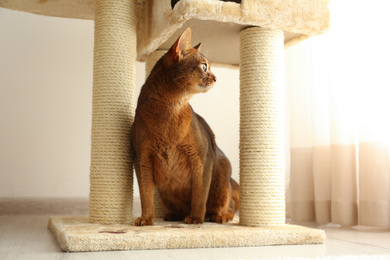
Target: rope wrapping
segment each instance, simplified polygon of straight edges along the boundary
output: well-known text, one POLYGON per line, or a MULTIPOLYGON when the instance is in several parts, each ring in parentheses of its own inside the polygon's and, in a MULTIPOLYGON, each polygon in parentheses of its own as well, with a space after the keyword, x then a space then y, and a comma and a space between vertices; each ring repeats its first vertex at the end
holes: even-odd
MULTIPOLYGON (((146 60, 145 68, 145 72, 146 78, 148 77, 153 68, 157 62, 167 51, 168 50, 156 50, 150 54, 146 60)), ((153 200, 154 208, 155 218, 163 218, 165 214, 165 209, 160 195, 157 189, 157 188, 154 189, 153 200)))
POLYGON ((129 223, 132 218, 133 190, 133 169, 131 160, 130 141, 131 126, 134 120, 135 106, 135 75, 136 53, 136 0, 96 0, 95 7, 95 30, 94 53, 92 116, 91 157, 89 220, 92 223, 110 224, 115 223, 129 223))
POLYGON ((150 54, 147 58, 145 64, 145 72, 146 78, 147 78, 155 65, 158 61, 168 50, 156 50, 150 54))
POLYGON ((277 226, 285 224, 285 180, 284 173, 285 169, 284 122, 284 108, 283 104, 284 92, 283 75, 284 59, 283 55, 284 49, 283 44, 284 39, 283 32, 279 30, 274 30, 258 27, 250 27, 240 32, 240 211, 240 224, 248 226, 277 226))

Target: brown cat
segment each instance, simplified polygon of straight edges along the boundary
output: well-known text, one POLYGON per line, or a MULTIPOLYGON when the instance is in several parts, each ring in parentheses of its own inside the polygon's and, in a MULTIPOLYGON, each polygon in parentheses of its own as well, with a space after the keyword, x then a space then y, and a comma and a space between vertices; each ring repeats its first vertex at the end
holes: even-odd
POLYGON ((204 119, 194 112, 188 102, 194 94, 206 92, 213 87, 216 78, 210 70, 210 65, 206 58, 199 52, 200 44, 195 47, 191 47, 191 29, 187 28, 167 53, 157 62, 142 88, 138 101, 135 119, 131 133, 131 137, 136 173, 141 196, 142 216, 135 221, 136 226, 152 225, 154 220, 153 190, 156 185, 164 204, 167 213, 164 219, 168 221, 184 220, 186 224, 203 223, 206 216, 211 222, 224 223, 232 219, 239 206, 239 186, 231 177, 231 166, 229 160, 216 145, 214 134, 204 119))

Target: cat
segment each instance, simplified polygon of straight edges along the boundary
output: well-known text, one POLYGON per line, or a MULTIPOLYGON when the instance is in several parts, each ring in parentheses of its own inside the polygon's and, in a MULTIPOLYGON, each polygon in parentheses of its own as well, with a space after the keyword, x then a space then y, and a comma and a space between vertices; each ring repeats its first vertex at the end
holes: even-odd
POLYGON ((157 187, 167 213, 163 219, 167 221, 183 221, 187 224, 195 224, 202 223, 207 219, 212 222, 223 223, 232 220, 239 207, 239 185, 231 177, 231 166, 228 159, 216 144, 214 135, 210 127, 202 117, 195 113, 188 102, 193 95, 199 93, 204 93, 211 89, 216 81, 216 77, 210 70, 210 62, 199 52, 200 44, 192 48, 191 41, 191 29, 187 28, 163 57, 155 65, 141 90, 138 101, 134 123, 131 130, 132 154, 140 192, 142 216, 136 219, 135 226, 153 225, 154 219, 153 190, 157 187))

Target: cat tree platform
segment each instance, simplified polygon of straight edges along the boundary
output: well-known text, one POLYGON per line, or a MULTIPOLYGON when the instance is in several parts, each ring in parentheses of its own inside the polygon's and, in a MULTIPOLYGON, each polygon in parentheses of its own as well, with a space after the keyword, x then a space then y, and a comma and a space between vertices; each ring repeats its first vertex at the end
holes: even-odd
POLYGON ((200 248, 245 247, 279 245, 290 245, 319 244, 323 243, 325 239, 325 235, 324 231, 318 230, 292 225, 287 225, 271 227, 249 227, 240 225, 237 219, 231 222, 223 225, 211 223, 206 223, 199 225, 187 225, 177 222, 166 222, 158 219, 153 226, 143 227, 130 226, 126 224, 122 224, 102 225, 89 223, 87 216, 68 216, 64 217, 52 217, 49 222, 49 227, 59 242, 62 251, 79 252, 97 251, 128 250, 165 249, 186 248, 200 248))
POLYGON ((229 1, 209 0, 48 0, 44 1, 26 0, 14 1, 0 0, 0 7, 46 15, 87 19, 95 19, 94 65, 89 217, 54 217, 50 219, 49 226, 64 251, 85 251, 242 246, 250 246, 325 243, 324 231, 285 224, 285 186, 284 181, 285 161, 284 148, 284 48, 326 31, 329 25, 328 0, 288 0, 284 1, 242 0, 240 4, 229 1), (193 42, 202 42, 202 50, 212 63, 239 66, 240 72, 240 203, 239 218, 231 223, 221 225, 206 223, 202 225, 187 225, 158 221, 153 227, 133 227, 133 172, 130 151, 130 128, 134 119, 135 106, 135 60, 146 60, 149 69, 154 63, 186 27, 193 27, 193 42))

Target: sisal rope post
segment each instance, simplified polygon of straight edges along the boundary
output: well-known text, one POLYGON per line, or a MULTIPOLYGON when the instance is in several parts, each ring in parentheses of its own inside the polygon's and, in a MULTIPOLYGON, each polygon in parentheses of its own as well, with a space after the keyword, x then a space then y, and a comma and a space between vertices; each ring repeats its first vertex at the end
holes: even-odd
MULTIPOLYGON (((146 78, 148 77, 153 68, 157 62, 167 51, 168 50, 156 50, 150 54, 146 60, 145 68, 145 72, 146 78)), ((153 200, 154 206, 155 218, 163 218, 165 214, 165 211, 164 206, 157 188, 154 189, 153 200)))
POLYGON ((239 212, 241 225, 250 226, 279 226, 285 224, 285 188, 284 125, 284 108, 283 104, 284 92, 284 85, 283 81, 284 75, 284 37, 282 31, 256 27, 250 27, 240 32, 240 207, 239 212))
POLYGON ((147 57, 145 65, 146 78, 147 78, 155 65, 161 57, 166 54, 168 50, 156 50, 153 52, 147 57))
POLYGON ((95 0, 95 30, 93 80, 92 123, 90 185, 89 221, 93 223, 109 224, 114 223, 129 223, 132 218, 133 190, 133 170, 130 151, 130 133, 135 111, 135 75, 136 53, 136 0, 95 0))

